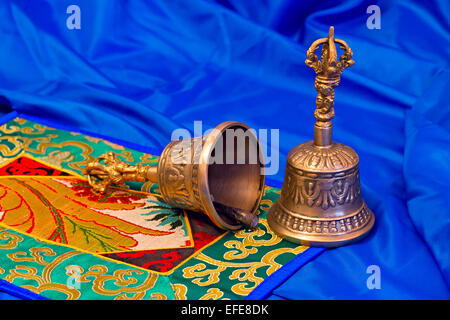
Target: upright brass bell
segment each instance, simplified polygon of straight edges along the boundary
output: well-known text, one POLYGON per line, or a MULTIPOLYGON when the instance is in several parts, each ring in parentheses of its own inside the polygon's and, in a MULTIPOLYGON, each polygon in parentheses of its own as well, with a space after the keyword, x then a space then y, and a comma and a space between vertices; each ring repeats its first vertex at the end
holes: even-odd
MULTIPOLYGON (((122 184, 126 181, 150 181, 158 184, 163 200, 171 206, 205 213, 218 227, 228 230, 235 230, 240 229, 245 218, 240 220, 230 219, 230 214, 250 213, 257 218, 254 214, 257 210, 264 192, 265 181, 263 153, 256 135, 244 123, 233 121, 228 121, 220 124, 207 135, 190 139, 181 139, 172 141, 166 146, 161 155, 157 166, 145 165, 140 163, 136 165, 131 165, 120 160, 111 152, 101 156, 86 166, 84 172, 88 177, 89 182, 95 191, 104 193, 111 184, 122 184)), ((250 219, 248 225, 253 227, 254 221, 250 219)))
POLYGON ((291 241, 311 246, 332 247, 340 246, 360 239, 368 233, 374 224, 374 216, 361 197, 361 190, 359 176, 359 157, 353 149, 345 145, 332 141, 332 124, 330 120, 334 117, 334 89, 340 83, 340 75, 345 68, 353 65, 352 51, 344 41, 334 38, 334 28, 330 27, 328 38, 324 38, 314 41, 307 53, 306 64, 316 71, 315 88, 318 92, 315 115, 314 140, 296 146, 288 154, 285 177, 280 197, 271 209, 268 215, 268 222, 271 228, 279 235, 291 241), (322 62, 314 53, 322 44, 322 62), (344 52, 337 61, 336 42, 344 52))

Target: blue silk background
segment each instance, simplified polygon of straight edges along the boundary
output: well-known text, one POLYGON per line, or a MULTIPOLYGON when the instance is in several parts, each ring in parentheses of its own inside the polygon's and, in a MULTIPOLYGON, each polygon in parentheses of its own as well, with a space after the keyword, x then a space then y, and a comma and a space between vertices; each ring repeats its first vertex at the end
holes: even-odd
MULTIPOLYGON (((376 224, 370 235, 359 243, 326 251, 294 273, 288 280, 265 296, 269 299, 448 299, 450 282, 450 108, 448 100, 450 89, 450 10, 448 1, 378 1, 346 0, 342 1, 292 0, 159 0, 52 0, 1 0, 0 6, 0 110, 4 115, 14 110, 24 117, 51 125, 122 141, 143 151, 161 152, 176 128, 194 129, 194 120, 201 120, 205 129, 226 120, 242 121, 255 129, 279 129, 279 171, 267 178, 268 185, 281 186, 284 176, 286 154, 296 145, 312 139, 315 107, 314 72, 304 64, 306 51, 314 40, 327 36, 329 25, 335 26, 335 37, 347 41, 354 53, 355 66, 345 70, 336 92, 334 140, 352 146, 359 154, 363 196, 376 217, 376 224), (74 4, 81 8, 81 29, 69 30, 66 25, 67 7, 74 4), (381 29, 369 29, 366 25, 368 5, 379 5, 381 12, 381 29), (380 288, 372 288, 371 266, 379 266, 380 288)), ((276 140, 268 140, 276 148, 276 140)))

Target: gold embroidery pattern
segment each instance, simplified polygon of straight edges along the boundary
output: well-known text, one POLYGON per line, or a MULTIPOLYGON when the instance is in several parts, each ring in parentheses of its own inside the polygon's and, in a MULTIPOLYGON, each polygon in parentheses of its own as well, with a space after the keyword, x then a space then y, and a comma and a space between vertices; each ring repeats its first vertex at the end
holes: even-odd
POLYGON ((173 299, 174 297, 169 281, 166 277, 111 261, 95 256, 61 246, 49 244, 44 245, 39 241, 11 230, 0 228, 0 235, 0 277, 7 281, 39 294, 55 299, 142 299, 173 299))
MULTIPOLYGON (((8 243, 4 243, 3 245, 0 241, 0 249, 13 249, 17 247, 18 243, 22 241, 23 239, 22 237, 16 234, 11 233, 7 232, 4 232, 0 233, 0 240, 9 240, 8 243)), ((2 231, 6 229, 2 228, 1 227, 0 231, 2 231)))
POLYGON ((187 290, 187 289, 186 285, 177 283, 176 284, 172 284, 173 289, 177 300, 187 300, 186 296, 187 290))
MULTIPOLYGON (((86 164, 94 160, 99 152, 111 148, 115 149, 117 154, 130 162, 134 162, 134 157, 131 151, 127 150, 123 147, 105 140, 99 139, 77 134, 71 134, 72 139, 68 140, 66 136, 60 137, 61 132, 66 133, 52 128, 19 118, 15 119, 0 126, 0 153, 2 159, 15 157, 24 152, 31 154, 61 168, 65 165, 79 173, 82 171, 86 164), (97 145, 95 151, 93 146, 97 145), (99 145, 101 141, 104 145, 99 145)), ((142 153, 135 152, 137 155, 142 153)))
POLYGON ((241 230, 234 235, 238 240, 233 240, 227 241, 224 245, 228 248, 237 249, 229 251, 224 254, 224 258, 228 260, 240 259, 244 259, 250 255, 258 252, 258 247, 263 246, 272 246, 277 244, 283 240, 276 235, 272 233, 270 233, 271 238, 267 240, 259 240, 255 238, 265 235, 268 228, 267 220, 261 220, 260 223, 264 225, 266 229, 262 229, 261 227, 256 228, 253 232, 246 232, 245 230, 241 230))
MULTIPOLYGON (((199 253, 184 266, 171 275, 172 284, 178 291, 176 298, 199 299, 237 299, 247 295, 266 278, 282 267, 285 263, 308 248, 304 246, 299 246, 283 240, 270 230, 266 219, 261 217, 259 226, 252 230, 243 230, 226 236, 212 247, 206 249, 199 253), (180 282, 190 279, 191 284, 187 286, 181 285, 180 282)), ((267 198, 268 203, 273 201, 267 198)), ((262 216, 265 217, 265 211, 262 216)))
MULTIPOLYGON (((80 272, 79 279, 80 282, 92 282, 92 289, 99 294, 109 296, 117 296, 118 299, 124 299, 131 300, 142 299, 145 295, 147 290, 154 287, 157 279, 158 279, 158 275, 151 273, 147 273, 147 276, 143 282, 137 286, 131 286, 137 284, 137 279, 133 278, 133 274, 143 275, 145 273, 140 270, 116 270, 112 275, 108 274, 108 268, 103 265, 96 265, 89 268, 88 272, 84 272, 83 268, 79 267, 80 272), (112 282, 117 287, 114 289, 107 288, 112 282), (126 293, 132 293, 131 297, 127 296, 126 293)), ((163 294, 159 294, 158 297, 162 298, 163 294)))
POLYGON ((222 261, 214 259, 203 254, 199 254, 196 258, 209 264, 217 268, 208 269, 205 263, 200 263, 182 270, 185 278, 195 278, 191 281, 200 286, 210 286, 221 281, 220 277, 222 272, 229 268, 236 268, 227 279, 239 281, 231 287, 232 293, 243 296, 247 295, 268 276, 280 268, 282 265, 274 260, 279 256, 286 253, 298 254, 305 250, 305 247, 298 247, 293 249, 287 248, 280 248, 269 252, 264 255, 260 262, 246 262, 234 263, 227 261, 222 261), (264 273, 264 277, 256 276, 257 272, 262 268, 267 269, 264 273))
POLYGON ((200 300, 217 300, 223 297, 224 294, 220 289, 216 288, 210 288, 205 295, 200 298, 200 300))

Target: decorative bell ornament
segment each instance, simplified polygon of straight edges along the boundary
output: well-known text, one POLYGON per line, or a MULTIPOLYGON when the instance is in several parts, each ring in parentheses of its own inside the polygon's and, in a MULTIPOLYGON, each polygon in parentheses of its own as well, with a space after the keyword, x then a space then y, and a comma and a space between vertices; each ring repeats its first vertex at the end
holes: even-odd
POLYGON ((157 166, 139 164, 131 165, 116 158, 114 153, 108 152, 87 165, 83 173, 88 176, 89 183, 96 192, 104 193, 111 184, 122 184, 126 181, 154 182, 158 184, 162 197, 166 203, 174 207, 205 213, 218 227, 227 230, 237 230, 243 227, 255 227, 258 222, 256 213, 264 192, 265 182, 263 153, 256 135, 247 125, 234 121, 228 121, 220 124, 205 136, 173 141, 166 146, 161 155, 157 166))
POLYGON ((318 92, 315 115, 314 140, 296 146, 288 153, 285 177, 280 197, 270 210, 268 216, 269 226, 278 234, 288 240, 310 246, 333 247, 344 245, 356 241, 366 235, 374 224, 374 216, 361 197, 361 190, 359 176, 359 158, 356 152, 348 146, 332 141, 332 124, 330 120, 334 117, 334 89, 340 83, 340 75, 345 68, 353 65, 352 51, 344 41, 334 38, 334 28, 330 26, 328 38, 324 38, 314 41, 307 53, 306 65, 314 69, 317 75, 315 81, 315 88, 318 92), (344 52, 337 61, 337 52, 335 44, 336 42, 344 52), (321 61, 317 58, 315 51, 322 45, 321 61))

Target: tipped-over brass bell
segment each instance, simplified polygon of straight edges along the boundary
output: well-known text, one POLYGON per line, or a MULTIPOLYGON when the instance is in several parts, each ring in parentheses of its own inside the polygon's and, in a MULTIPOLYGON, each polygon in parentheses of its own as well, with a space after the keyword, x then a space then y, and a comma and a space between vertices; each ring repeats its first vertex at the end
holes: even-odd
POLYGON ((162 152, 157 166, 146 165, 142 164, 131 165, 120 160, 111 152, 101 156, 87 165, 83 173, 87 175, 90 184, 96 192, 104 193, 111 184, 122 184, 126 181, 149 181, 157 183, 163 199, 171 206, 205 213, 218 227, 228 230, 237 230, 244 226, 254 227, 257 222, 256 212, 264 192, 265 181, 263 153, 256 135, 247 125, 234 121, 228 121, 220 124, 205 136, 188 139, 181 139, 170 142, 162 152))
POLYGON ((334 117, 334 89, 340 83, 340 75, 345 68, 354 64, 352 51, 344 41, 334 38, 334 28, 330 27, 328 38, 323 38, 314 42, 307 52, 306 64, 316 71, 315 88, 318 92, 315 115, 314 140, 304 143, 293 148, 288 155, 284 181, 279 199, 270 210, 268 217, 268 222, 271 228, 279 235, 291 241, 311 246, 334 247, 343 245, 358 240, 369 232, 374 223, 374 215, 362 199, 359 175, 359 159, 357 154, 351 147, 332 141, 332 124, 330 120, 334 117), (322 62, 314 53, 322 44, 322 62), (336 42, 344 52, 337 60, 336 42))

